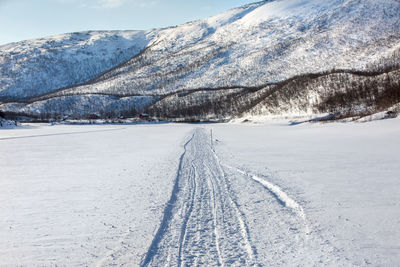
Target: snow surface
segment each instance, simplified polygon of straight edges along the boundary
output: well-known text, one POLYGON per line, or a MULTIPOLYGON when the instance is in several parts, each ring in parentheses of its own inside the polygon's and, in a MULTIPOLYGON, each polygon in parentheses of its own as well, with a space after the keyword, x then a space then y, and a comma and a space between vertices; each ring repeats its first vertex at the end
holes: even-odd
MULTIPOLYGON (((398 137, 400 133, 400 119, 393 119, 361 123, 302 124, 289 127, 287 123, 232 125, 227 127, 220 125, 213 126, 213 134, 217 140, 216 149, 225 163, 248 173, 264 179, 280 188, 291 198, 301 205, 304 211, 310 232, 310 240, 320 239, 321 248, 326 245, 334 250, 333 254, 353 265, 396 266, 400 261, 400 206, 400 197, 398 193, 400 186, 400 157, 398 152, 400 148, 398 137)), ((280 236, 283 240, 276 239, 277 243, 285 246, 276 248, 275 251, 286 261, 281 264, 297 265, 288 251, 292 251, 291 244, 284 241, 285 237, 280 236)), ((242 207, 252 205, 255 200, 243 198, 242 207)), ((244 191, 244 178, 240 177, 236 182, 244 191)), ((318 252, 310 252, 310 257, 318 252)), ((273 188, 268 189, 274 193, 273 188)))
POLYGON ((167 124, 145 125, 54 125, 29 125, 24 128, 0 130, 0 263, 5 266, 47 266, 51 265, 96 266, 124 265, 129 266, 169 264, 244 266, 254 264, 292 266, 347 266, 352 265, 395 266, 400 262, 400 197, 398 193, 400 186, 399 141, 400 119, 392 119, 364 123, 298 124, 290 127, 288 122, 276 121, 265 124, 209 124, 187 125, 167 124), (213 135, 213 142, 210 141, 210 129, 213 135))
POLYGON ((274 18, 278 18, 282 19, 295 16, 313 16, 317 13, 323 8, 327 8, 333 4, 338 4, 334 1, 312 0, 286 0, 284 1, 273 1, 269 3, 258 8, 254 11, 242 19, 242 22, 246 24, 257 24, 264 21, 267 21, 274 18))
POLYGON ((0 135, 0 266, 84 266, 109 265, 114 258, 137 267, 151 242, 161 217, 164 205, 168 199, 182 149, 181 145, 190 127, 184 125, 164 126, 62 126, 44 126, 25 129, 1 130, 0 135))

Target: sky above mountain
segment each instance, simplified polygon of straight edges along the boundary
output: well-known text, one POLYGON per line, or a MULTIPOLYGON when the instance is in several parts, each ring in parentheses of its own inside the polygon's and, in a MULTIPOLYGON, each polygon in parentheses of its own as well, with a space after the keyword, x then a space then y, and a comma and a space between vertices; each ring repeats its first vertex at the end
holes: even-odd
POLYGON ((0 45, 21 40, 43 37, 62 33, 91 30, 140 30, 172 26, 218 14, 226 10, 255 1, 249 0, 204 0, 200 1, 190 0, 34 0, 0 0, 0 45))

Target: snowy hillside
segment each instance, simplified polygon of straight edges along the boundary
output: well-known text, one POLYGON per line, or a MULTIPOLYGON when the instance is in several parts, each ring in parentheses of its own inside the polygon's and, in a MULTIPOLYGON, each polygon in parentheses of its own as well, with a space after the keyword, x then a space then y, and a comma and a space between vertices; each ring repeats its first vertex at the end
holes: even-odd
MULTIPOLYGON (((4 103, 0 108, 6 111, 46 117, 62 116, 81 117, 90 114, 117 116, 133 115, 143 111, 156 113, 161 117, 189 116, 185 110, 199 109, 203 111, 192 115, 198 117, 231 117, 250 110, 264 99, 265 93, 257 90, 271 91, 273 86, 300 75, 327 72, 335 69, 365 72, 377 71, 379 75, 398 68, 400 60, 400 2, 396 0, 337 0, 333 1, 311 0, 285 0, 281 1, 264 1, 237 8, 217 16, 154 32, 127 32, 103 33, 107 38, 88 36, 81 42, 75 42, 72 49, 66 44, 60 46, 62 61, 52 56, 35 57, 43 68, 35 68, 35 64, 30 64, 34 49, 32 44, 19 43, 1 47, 1 60, 0 101, 4 103), (222 102, 224 112, 209 111, 209 105, 222 102), (28 51, 18 58, 10 55, 23 46, 28 51), (170 110, 178 100, 186 104, 181 110, 170 110), (91 42, 93 37, 108 40, 98 44, 91 42), (88 51, 92 53, 85 62, 81 57, 88 51), (84 48, 85 43, 92 43, 92 50, 84 48), (70 106, 85 106, 78 111, 74 110, 70 106), (14 70, 8 66, 17 66, 14 70)), ((39 42, 40 50, 46 55, 52 52, 44 44, 51 43, 51 38, 40 41, 29 41, 35 43, 39 42)), ((301 114, 317 110, 320 103, 314 107, 299 108, 301 114)), ((390 86, 398 86, 398 75, 390 86)), ((323 103, 326 96, 315 96, 323 103)), ((331 80, 335 84, 340 86, 341 81, 331 80)), ((348 79, 344 82, 350 84, 352 80, 348 79)))
POLYGON ((59 88, 70 86, 87 81, 120 64, 134 56, 147 46, 156 32, 124 31, 116 31, 114 32, 86 32, 65 34, 36 40, 31 40, 0 46, 0 64, 1 68, 0 85, 0 97, 7 98, 29 97, 46 93, 59 88))

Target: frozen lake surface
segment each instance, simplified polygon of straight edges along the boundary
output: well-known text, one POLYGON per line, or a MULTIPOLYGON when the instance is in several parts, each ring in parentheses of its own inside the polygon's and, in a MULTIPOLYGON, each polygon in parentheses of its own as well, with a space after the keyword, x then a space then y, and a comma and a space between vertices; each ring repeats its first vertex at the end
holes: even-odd
POLYGON ((400 119, 394 119, 363 123, 302 124, 293 126, 277 121, 264 124, 196 124, 112 125, 33 125, 22 128, 0 130, 0 266, 52 266, 56 265, 81 266, 179 266, 252 266, 257 264, 291 266, 329 265, 334 266, 367 265, 394 266, 400 262, 400 155, 400 119), (210 129, 213 133, 213 143, 210 137, 210 129))

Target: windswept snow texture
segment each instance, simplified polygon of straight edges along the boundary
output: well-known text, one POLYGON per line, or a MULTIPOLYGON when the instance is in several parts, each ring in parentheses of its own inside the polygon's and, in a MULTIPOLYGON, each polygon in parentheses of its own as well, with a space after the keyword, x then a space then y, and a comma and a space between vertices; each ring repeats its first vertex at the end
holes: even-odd
POLYGON ((294 126, 278 122, 261 125, 210 124, 202 125, 176 125, 52 126, 28 127, 0 131, 0 263, 5 266, 273 266, 396 266, 400 260, 400 220, 399 198, 400 180, 399 149, 400 119, 393 119, 367 123, 329 124, 305 124, 294 126), (212 128, 214 138, 211 142, 209 132, 212 128))

